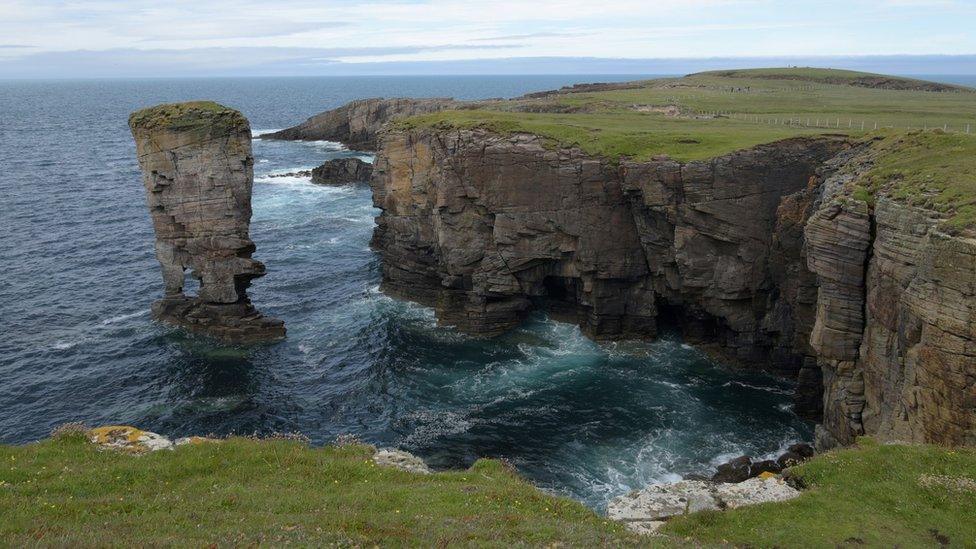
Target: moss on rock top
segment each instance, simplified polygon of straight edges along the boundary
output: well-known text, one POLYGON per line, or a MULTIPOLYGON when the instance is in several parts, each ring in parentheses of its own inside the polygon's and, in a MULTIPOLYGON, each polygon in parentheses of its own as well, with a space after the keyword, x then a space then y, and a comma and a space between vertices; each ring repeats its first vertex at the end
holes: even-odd
POLYGON ((136 111, 129 116, 129 126, 133 129, 166 129, 174 131, 192 131, 209 128, 215 132, 224 131, 228 132, 235 131, 249 131, 249 124, 246 118, 238 111, 211 101, 191 101, 178 103, 163 104, 136 111))

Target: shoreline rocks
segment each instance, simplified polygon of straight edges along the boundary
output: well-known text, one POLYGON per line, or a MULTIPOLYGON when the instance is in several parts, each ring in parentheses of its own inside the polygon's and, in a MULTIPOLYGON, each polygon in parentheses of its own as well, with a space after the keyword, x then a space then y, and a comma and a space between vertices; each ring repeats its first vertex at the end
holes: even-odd
POLYGON ((327 161, 310 172, 313 183, 327 185, 338 185, 359 182, 368 182, 372 176, 373 165, 358 158, 340 158, 327 161))
POLYGON ((709 481, 685 480, 670 484, 654 484, 613 499, 608 505, 607 518, 623 522, 632 532, 645 535, 652 535, 672 517, 703 511, 717 511, 770 502, 786 501, 799 496, 800 492, 775 475, 766 475, 735 483, 718 483, 709 481))
POLYGON ((256 246, 249 236, 253 179, 250 124, 241 113, 212 102, 190 102, 155 106, 135 112, 130 116, 129 123, 135 141, 149 208, 154 227, 156 256, 161 266, 166 295, 151 306, 156 319, 234 343, 245 343, 281 339, 286 335, 283 321, 264 316, 253 307, 246 293, 251 281, 266 274, 264 264, 251 258, 256 246), (186 269, 200 282, 196 296, 184 294, 186 269))
MULTIPOLYGON (((754 461, 750 456, 740 456, 718 466, 716 472, 709 480, 715 483, 741 483, 751 478, 758 477, 764 474, 778 474, 787 468, 801 463, 812 457, 815 452, 811 445, 804 443, 798 443, 789 446, 786 451, 779 455, 775 460, 771 459, 754 461)), ((685 480, 702 480, 701 475, 689 475, 685 480)))

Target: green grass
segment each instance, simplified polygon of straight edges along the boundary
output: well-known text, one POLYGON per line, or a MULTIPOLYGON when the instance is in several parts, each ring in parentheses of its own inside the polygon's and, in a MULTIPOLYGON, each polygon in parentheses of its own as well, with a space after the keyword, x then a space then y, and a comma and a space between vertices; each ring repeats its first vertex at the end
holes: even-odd
POLYGON ((976 448, 963 448, 952 450, 931 446, 880 445, 867 439, 859 441, 859 447, 827 453, 795 468, 794 472, 809 487, 798 499, 778 504, 767 504, 721 513, 701 513, 675 519, 664 527, 666 534, 688 536, 704 542, 727 542, 755 547, 938 547, 940 538, 955 547, 976 547, 976 448), (951 478, 932 481, 925 476, 951 478))
POLYGON ((856 182, 855 196, 871 203, 875 195, 882 192, 894 198, 942 213, 946 219, 944 225, 948 230, 953 231, 976 227, 976 135, 951 134, 940 132, 895 133, 887 136, 875 144, 876 158, 874 166, 856 182))
POLYGON ((966 90, 950 93, 915 90, 877 89, 840 84, 796 82, 797 75, 842 81, 856 77, 877 75, 824 69, 768 69, 753 71, 735 71, 735 78, 708 72, 679 78, 644 81, 639 88, 607 91, 557 94, 542 98, 487 103, 477 110, 447 111, 414 117, 400 122, 403 127, 439 126, 467 128, 480 126, 504 133, 535 133, 563 146, 577 146, 589 153, 617 159, 622 156, 641 161, 662 153, 683 161, 702 159, 789 137, 826 133, 857 135, 883 128, 947 128, 964 132, 967 125, 976 136, 976 91, 966 90), (671 117, 655 112, 641 112, 638 108, 671 106, 679 107, 683 116, 671 117), (529 112, 552 107, 575 112, 529 112))
POLYGON ((140 110, 132 113, 129 118, 129 127, 146 129, 163 128, 180 131, 193 130, 200 128, 209 129, 214 127, 220 130, 245 130, 249 127, 247 119, 239 112, 212 101, 189 101, 180 103, 162 104, 140 110))
POLYGON ((947 215, 947 230, 976 229, 973 144, 976 137, 976 91, 962 87, 951 91, 925 91, 926 82, 849 71, 809 68, 785 68, 701 73, 685 77, 644 81, 637 88, 592 92, 559 93, 542 98, 484 103, 479 109, 444 111, 398 121, 401 128, 485 128, 501 134, 529 133, 545 137, 550 146, 576 146, 588 153, 615 161, 624 158, 642 161, 663 154, 680 161, 702 160, 786 138, 827 134, 843 134, 855 139, 912 134, 917 144, 899 148, 888 143, 880 144, 892 153, 855 192, 870 201, 879 189, 898 198, 931 207, 947 215), (887 79, 907 85, 921 85, 923 89, 882 89, 845 84, 866 79, 887 79), (671 116, 648 109, 675 106, 681 115, 671 116), (919 134, 917 129, 950 129, 945 135, 935 131, 919 134))
POLYGON ((543 494, 497 461, 482 460, 466 471, 419 475, 373 465, 370 448, 360 445, 312 448, 298 442, 231 439, 218 443, 190 445, 140 456, 101 451, 78 436, 20 446, 0 446, 0 545, 116 546, 175 545, 185 546, 266 544, 338 545, 435 546, 470 544, 496 546, 562 544, 576 546, 627 545, 636 542, 621 525, 601 517, 576 502, 543 494))
POLYGON ((623 157, 644 161, 658 154, 666 154, 672 158, 682 161, 707 159, 730 151, 797 136, 836 133, 835 130, 761 125, 729 119, 693 121, 670 118, 660 114, 615 112, 559 114, 459 110, 439 112, 410 118, 398 123, 400 127, 485 128, 500 134, 529 133, 547 138, 552 145, 575 146, 590 154, 616 159, 623 157))
POLYGON ((312 448, 298 441, 234 438, 137 456, 113 451, 100 451, 77 433, 24 446, 0 446, 0 545, 90 546, 203 545, 277 545, 488 546, 558 546, 579 547, 747 545, 753 547, 830 547, 860 544, 875 547, 933 546, 946 537, 955 547, 976 544, 976 448, 950 450, 931 446, 882 446, 863 438, 857 447, 820 455, 792 471, 809 488, 796 500, 728 511, 699 513, 673 519, 663 530, 669 537, 640 538, 573 501, 544 494, 496 460, 480 460, 468 470, 419 475, 376 466, 371 460, 372 449, 364 445, 312 448))

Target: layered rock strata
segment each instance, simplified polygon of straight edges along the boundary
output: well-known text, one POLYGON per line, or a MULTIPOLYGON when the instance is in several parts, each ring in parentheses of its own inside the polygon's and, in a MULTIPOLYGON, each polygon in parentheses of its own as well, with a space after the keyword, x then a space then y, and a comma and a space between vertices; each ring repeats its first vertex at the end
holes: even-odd
POLYGON ((650 337, 662 328, 679 327, 686 338, 738 364, 770 369, 797 379, 796 411, 823 421, 817 432, 819 448, 849 443, 863 433, 891 439, 957 444, 976 444, 976 254, 973 239, 940 231, 938 215, 881 196, 874 205, 852 197, 849 184, 873 164, 871 145, 834 137, 793 139, 698 162, 681 163, 666 158, 618 164, 571 149, 554 149, 531 135, 500 136, 484 130, 401 129, 384 132, 386 121, 410 115, 475 105, 446 101, 368 100, 319 115, 277 137, 296 139, 336 139, 352 146, 380 147, 372 181, 375 205, 382 209, 372 243, 383 256, 383 286, 390 294, 434 306, 440 321, 472 334, 491 336, 513 328, 530 309, 543 308, 558 318, 574 322, 593 338, 650 337))
POLYGON ((372 243, 384 258, 383 287, 390 293, 434 306, 441 321, 476 335, 493 336, 516 326, 527 311, 538 307, 581 326, 594 339, 655 336, 660 324, 680 323, 690 338, 720 344, 715 350, 739 361, 766 365, 795 375, 806 364, 807 336, 813 323, 816 295, 815 278, 802 267, 802 220, 813 195, 809 188, 819 165, 845 147, 845 141, 832 138, 791 140, 705 161, 684 164, 667 159, 618 165, 569 149, 551 150, 536 136, 501 136, 480 130, 451 131, 420 130, 389 132, 374 165, 374 204, 382 209, 372 243))
POLYGON ((155 248, 165 282, 165 297, 152 305, 153 314, 158 319, 226 340, 243 342, 278 339, 285 336, 284 322, 261 315, 252 305, 245 292, 251 280, 265 274, 265 265, 251 258, 256 246, 249 236, 253 176, 250 129, 247 119, 237 111, 209 102, 194 102, 158 106, 132 113, 129 123, 134 137, 156 238, 155 248), (185 272, 188 268, 199 283, 197 296, 184 294, 185 272))
POLYGON ((935 214, 880 196, 874 206, 840 193, 827 181, 821 206, 806 225, 809 269, 818 275, 819 291, 816 319, 810 341, 823 374, 825 411, 817 442, 823 448, 852 443, 858 435, 871 434, 886 440, 976 445, 976 240, 942 232, 935 214))
POLYGON ((475 335, 492 336, 513 328, 531 309, 542 308, 558 318, 577 323, 592 338, 653 337, 660 329, 679 326, 686 337, 742 365, 770 369, 798 379, 797 410, 822 420, 820 447, 852 442, 861 433, 882 438, 955 444, 973 443, 976 430, 976 254, 973 240, 940 232, 935 216, 881 196, 874 206, 851 198, 849 182, 870 165, 871 145, 831 136, 791 139, 706 160, 683 163, 666 158, 618 164, 571 149, 555 149, 531 135, 497 135, 486 130, 394 129, 384 134, 372 177, 375 205, 381 210, 372 244, 383 256, 383 288, 390 294, 433 306, 441 322, 475 335))

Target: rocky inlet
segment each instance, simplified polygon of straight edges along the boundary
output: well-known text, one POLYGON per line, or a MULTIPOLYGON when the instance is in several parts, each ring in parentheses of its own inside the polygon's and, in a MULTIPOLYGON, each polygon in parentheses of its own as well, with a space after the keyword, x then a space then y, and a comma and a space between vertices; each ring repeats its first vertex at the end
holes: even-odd
POLYGON ((246 293, 251 280, 265 274, 265 266, 251 257, 256 245, 249 237, 253 168, 249 122, 241 113, 212 102, 188 102, 156 106, 135 112, 128 120, 135 141, 155 234, 155 248, 165 282, 165 296, 153 304, 152 311, 156 319, 231 342, 252 342, 279 339, 286 335, 283 321, 264 316, 253 307, 246 293), (186 269, 199 281, 199 292, 194 296, 184 293, 186 269))

